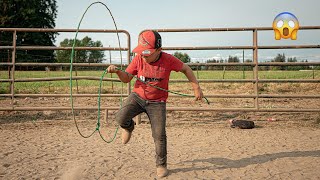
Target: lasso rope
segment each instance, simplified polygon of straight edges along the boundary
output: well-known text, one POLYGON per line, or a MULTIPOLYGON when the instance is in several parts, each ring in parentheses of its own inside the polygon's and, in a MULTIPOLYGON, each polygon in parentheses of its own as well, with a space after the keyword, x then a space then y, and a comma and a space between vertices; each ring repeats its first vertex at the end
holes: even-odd
MULTIPOLYGON (((133 75, 119 68, 116 69, 119 70, 127 74, 127 75, 132 76, 137 80, 147 85, 148 86, 155 88, 159 90, 174 94, 187 97, 196 97, 193 95, 185 94, 169 90, 161 88, 161 87, 153 85, 144 81, 136 76, 133 75)), ((203 97, 206 101, 207 104, 211 104, 210 103, 206 97, 203 97)))
MULTIPOLYGON (((70 98, 72 113, 73 119, 75 123, 77 130, 82 137, 87 138, 91 137, 96 131, 98 131, 100 136, 105 142, 109 143, 113 142, 115 138, 119 128, 119 126, 117 127, 113 137, 109 140, 106 140, 102 135, 100 130, 101 104, 101 91, 103 79, 107 72, 107 68, 106 71, 105 69, 100 79, 98 94, 98 117, 96 129, 89 135, 87 136, 83 135, 79 129, 79 127, 75 117, 74 108, 73 98, 73 94, 72 87, 73 89, 72 78, 73 64, 74 50, 76 42, 77 37, 81 23, 85 15, 90 7, 95 4, 100 4, 104 6, 109 12, 111 17, 112 17, 114 25, 115 26, 118 40, 119 50, 120 48, 121 67, 122 69, 122 54, 120 42, 119 35, 116 23, 112 14, 110 10, 107 6, 107 5, 101 2, 95 2, 91 4, 90 4, 83 14, 79 23, 78 24, 77 30, 74 39, 71 53, 70 64, 70 98)), ((176 94, 181 96, 190 97, 194 97, 196 96, 176 92, 169 90, 164 89, 160 87, 150 84, 131 74, 119 68, 116 69, 126 73, 127 75, 132 76, 136 79, 149 86, 155 88, 159 90, 165 91, 169 93, 176 94)), ((208 98, 204 97, 203 97, 206 101, 209 104, 208 98)), ((123 93, 123 87, 122 89, 121 96, 123 93)), ((121 97, 121 104, 122 102, 122 95, 121 97)))
POLYGON ((118 44, 120 49, 120 53, 121 63, 122 65, 122 54, 119 36, 117 26, 113 16, 110 10, 107 5, 101 2, 95 2, 91 4, 87 7, 87 8, 83 14, 79 23, 78 24, 77 30, 74 39, 71 53, 70 64, 70 98, 72 113, 73 119, 75 123, 77 129, 79 133, 82 137, 87 138, 91 137, 96 131, 98 131, 100 136, 105 142, 110 143, 115 139, 119 126, 117 128, 114 134, 113 138, 112 138, 108 141, 109 140, 105 140, 100 131, 100 116, 101 112, 100 108, 101 96, 101 88, 103 79, 106 73, 106 69, 103 73, 100 79, 99 89, 98 94, 98 117, 97 126, 95 130, 89 135, 87 136, 83 135, 79 129, 77 122, 75 118, 74 107, 72 92, 72 86, 73 88, 72 81, 73 62, 74 54, 74 50, 76 42, 77 37, 81 23, 85 15, 90 7, 95 4, 100 4, 104 6, 109 12, 111 17, 112 17, 113 21, 116 31, 118 40, 118 44))

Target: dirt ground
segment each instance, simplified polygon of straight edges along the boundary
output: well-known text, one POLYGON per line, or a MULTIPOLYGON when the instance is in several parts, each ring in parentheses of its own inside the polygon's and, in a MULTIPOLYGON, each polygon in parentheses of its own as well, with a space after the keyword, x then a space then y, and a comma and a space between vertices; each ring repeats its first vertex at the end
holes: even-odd
MULTIPOLYGON (((312 113, 286 114, 272 114, 273 121, 267 121, 264 114, 248 113, 244 115, 227 113, 208 112, 198 113, 198 119, 190 112, 168 112, 167 132, 168 140, 168 160, 169 176, 162 179, 320 179, 320 125, 315 120, 319 116, 312 113), (254 121, 257 127, 249 130, 230 128, 226 120, 232 116, 238 116, 234 118, 246 117, 254 121), (293 117, 302 117, 299 119, 290 119, 293 117)), ((122 145, 119 131, 114 142, 108 143, 104 142, 96 131, 90 138, 81 138, 69 112, 3 112, 1 116, 0 133, 1 144, 0 163, 0 179, 157 179, 155 172, 154 146, 148 121, 143 114, 142 123, 136 126, 131 141, 126 145, 122 145), (23 119, 16 123, 16 119, 23 119)), ((111 115, 107 122, 103 121, 100 129, 103 137, 109 141, 113 136, 117 127, 111 115)), ((96 129, 96 122, 95 118, 88 120, 77 120, 81 134, 88 135, 96 129)), ((80 115, 75 118, 79 119, 84 115, 80 115)))
MULTIPOLYGON (((228 112, 197 112, 167 111, 168 162, 169 176, 163 179, 300 179, 320 179, 320 113, 314 113, 228 112), (256 128, 247 130, 231 128, 227 122, 230 119, 247 119, 255 122, 256 128)), ((132 140, 126 145, 121 145, 120 131, 113 142, 107 143, 102 140, 97 131, 89 138, 84 138, 79 134, 71 115, 70 111, 22 111, 16 112, 0 111, 0 179, 157 179, 155 171, 154 147, 149 123, 146 116, 142 114, 142 121, 134 130, 132 140)), ((247 99, 208 99, 213 103, 209 105, 199 102, 194 103, 187 98, 178 99, 169 98, 168 106, 229 107, 227 108, 251 107, 254 101, 247 99)), ((260 99, 262 108, 320 108, 320 99, 260 99)), ((87 111, 76 111, 76 119, 78 123, 80 132, 87 136, 91 134, 97 127, 97 112, 93 110, 87 111)), ((45 98, 22 98, 14 100, 15 106, 70 106, 68 98, 45 98)), ((278 92, 290 94, 291 90, 301 94, 319 94, 319 84, 311 88, 306 86, 292 87, 261 87, 263 91, 270 93, 278 92)), ((110 110, 107 121, 103 118, 105 114, 102 112, 100 132, 106 140, 110 140, 113 136, 117 127, 114 121, 114 112, 110 110)), ((75 98, 75 105, 95 106, 97 103, 96 98, 75 98)), ((102 104, 119 105, 119 99, 103 98, 102 104)), ((226 87, 214 87, 212 94, 226 93, 226 87)), ((7 99, 0 99, 1 107, 10 106, 11 101, 7 99)), ((244 87, 238 91, 244 92, 249 88, 244 87)))

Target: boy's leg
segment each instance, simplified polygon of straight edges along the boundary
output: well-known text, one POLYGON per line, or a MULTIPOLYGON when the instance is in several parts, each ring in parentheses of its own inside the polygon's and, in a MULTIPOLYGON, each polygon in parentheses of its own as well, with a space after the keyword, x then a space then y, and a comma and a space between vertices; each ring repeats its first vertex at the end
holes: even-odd
POLYGON ((152 131, 152 135, 154 140, 156 152, 156 166, 159 167, 166 167, 167 165, 167 145, 166 128, 165 130, 166 122, 166 103, 162 102, 160 103, 147 103, 146 106, 146 112, 150 120, 152 131))
POLYGON ((123 104, 122 106, 116 114, 116 120, 121 127, 126 130, 130 132, 132 132, 134 128, 134 123, 133 118, 137 115, 145 111, 144 110, 141 106, 139 105, 135 99, 136 97, 137 96, 132 93, 131 93, 123 104))

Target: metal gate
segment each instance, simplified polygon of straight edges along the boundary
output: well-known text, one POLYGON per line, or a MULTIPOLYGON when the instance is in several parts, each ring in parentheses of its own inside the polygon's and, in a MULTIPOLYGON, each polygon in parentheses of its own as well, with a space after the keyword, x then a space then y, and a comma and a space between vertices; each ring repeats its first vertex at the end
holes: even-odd
MULTIPOLYGON (((259 79, 259 66, 294 66, 298 65, 303 66, 319 66, 320 62, 306 62, 284 63, 264 63, 258 62, 258 49, 297 49, 320 48, 319 44, 311 45, 264 46, 258 45, 258 31, 272 31, 272 27, 253 27, 251 28, 210 28, 188 29, 155 29, 156 31, 164 33, 197 32, 216 32, 227 31, 237 32, 245 31, 252 32, 253 41, 251 46, 213 46, 191 47, 163 47, 163 50, 251 50, 253 51, 253 63, 195 63, 189 64, 195 66, 251 66, 253 69, 253 79, 199 79, 199 82, 214 83, 220 82, 237 83, 253 83, 253 87, 254 93, 249 95, 225 94, 205 94, 209 98, 250 98, 254 100, 253 108, 223 108, 201 107, 167 107, 168 110, 179 111, 232 111, 255 112, 320 112, 320 107, 303 108, 259 108, 259 100, 263 98, 289 98, 316 99, 320 99, 320 94, 280 95, 282 94, 260 94, 258 87, 259 83, 313 83, 320 83, 320 79, 259 79)), ((10 83, 10 94, 0 94, 0 98, 10 98, 12 103, 5 107, 1 104, 0 111, 31 111, 54 110, 71 110, 71 107, 57 107, 27 106, 19 107, 15 106, 14 102, 16 98, 29 97, 69 97, 69 94, 23 94, 15 93, 15 82, 61 81, 69 80, 69 77, 44 78, 15 78, 16 66, 70 66, 70 63, 16 63, 16 50, 71 50, 71 47, 25 46, 16 46, 16 40, 17 32, 76 32, 76 29, 45 29, 23 28, 0 28, 1 32, 12 32, 12 46, 0 46, 0 50, 12 50, 12 55, 11 62, 0 62, 0 66, 8 67, 9 71, 9 79, 0 79, 0 83, 10 83)), ((127 51, 127 59, 131 60, 131 44, 130 34, 124 30, 118 30, 118 33, 124 33, 127 37, 127 47, 123 48, 113 47, 76 47, 75 50, 85 50, 90 49, 94 50, 127 51)), ((117 31, 113 30, 82 29, 78 32, 113 33, 117 33, 117 31)), ((131 91, 129 82, 126 94, 101 94, 102 97, 114 97, 127 96, 131 91)), ((109 64, 76 63, 72 66, 86 66, 105 67, 109 64)), ((72 79, 98 80, 101 78, 86 76, 77 76, 72 79)), ((320 29, 320 26, 303 26, 298 30, 315 30, 320 29)), ((99 94, 74 94, 75 97, 97 97, 99 94)), ((81 110, 97 109, 97 107, 87 106, 79 106, 74 109, 81 110)), ((115 110, 119 108, 115 106, 102 106, 101 109, 107 110, 115 110)), ((105 78, 104 81, 120 81, 116 78, 105 78)), ((186 82, 186 80, 170 80, 170 83, 179 82, 186 82)))

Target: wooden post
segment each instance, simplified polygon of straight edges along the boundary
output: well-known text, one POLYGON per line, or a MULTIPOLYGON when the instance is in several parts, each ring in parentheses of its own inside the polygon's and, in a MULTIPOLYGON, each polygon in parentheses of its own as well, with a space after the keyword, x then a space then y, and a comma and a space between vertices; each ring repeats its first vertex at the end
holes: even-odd
POLYGON ((137 125, 141 124, 141 114, 137 115, 134 119, 136 120, 134 120, 136 124, 137 125))
POLYGON ((106 122, 107 125, 108 115, 108 109, 105 109, 104 121, 106 122))

